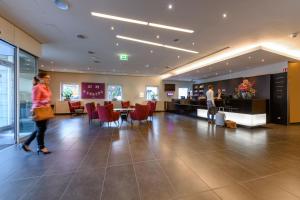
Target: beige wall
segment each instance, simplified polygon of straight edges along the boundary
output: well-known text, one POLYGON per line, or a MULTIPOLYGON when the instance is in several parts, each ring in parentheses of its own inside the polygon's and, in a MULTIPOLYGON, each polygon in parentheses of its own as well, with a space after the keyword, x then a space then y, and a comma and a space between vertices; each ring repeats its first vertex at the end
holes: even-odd
POLYGON ((289 63, 288 72, 288 91, 289 111, 289 122, 292 123, 299 123, 300 121, 300 63, 289 63))
MULTIPOLYGON (((51 76, 51 85, 50 85, 53 95, 52 100, 54 104, 60 101, 61 87, 61 83, 76 83, 81 85, 81 82, 88 82, 105 83, 107 93, 107 85, 112 84, 123 85, 123 100, 129 100, 132 104, 136 103, 140 103, 144 102, 146 97, 142 98, 141 99, 139 95, 141 91, 145 93, 146 86, 159 86, 159 96, 160 106, 163 106, 162 101, 169 101, 173 98, 178 98, 178 87, 187 87, 191 89, 193 83, 189 82, 184 82, 168 81, 167 83, 176 83, 176 92, 174 93, 174 97, 167 97, 166 93, 164 90, 164 82, 158 77, 148 77, 126 76, 103 75, 91 74, 72 73, 54 72, 49 72, 51 76)), ((91 99, 89 100, 84 100, 84 102, 89 102, 93 101, 98 102, 103 104, 103 100, 95 100, 91 99)))
POLYGON ((6 20, 4 18, 0 17, 0 39, 1 39, 10 43, 34 55, 38 57, 41 57, 41 44, 36 40, 22 30, 12 24, 6 20))

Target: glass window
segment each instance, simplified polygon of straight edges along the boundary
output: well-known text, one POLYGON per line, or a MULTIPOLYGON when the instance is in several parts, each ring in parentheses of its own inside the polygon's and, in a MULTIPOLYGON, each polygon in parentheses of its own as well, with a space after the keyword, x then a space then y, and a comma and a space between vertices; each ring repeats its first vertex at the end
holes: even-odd
POLYGON ((31 133, 34 129, 34 123, 31 118, 31 114, 32 100, 31 98, 32 94, 32 81, 37 72, 37 63, 36 65, 37 60, 36 57, 35 57, 28 53, 24 51, 20 50, 19 53, 19 73, 20 71, 19 78, 19 102, 20 106, 19 123, 20 136, 22 137, 27 135, 31 133))
POLYGON ((118 101, 122 100, 122 86, 118 85, 108 85, 108 100, 112 100, 114 101, 118 100, 118 101))
POLYGON ((146 99, 149 100, 158 100, 158 91, 159 91, 157 86, 147 86, 146 89, 146 99))
POLYGON ((182 99, 183 96, 186 100, 187 99, 188 93, 188 88, 178 88, 178 98, 181 99, 182 99))
POLYGON ((80 99, 80 88, 79 84, 63 83, 61 87, 61 99, 64 100, 80 99))
POLYGON ((15 48, 12 46, 0 40, 0 145, 13 144, 15 140, 14 136, 14 129, 15 119, 14 115, 15 101, 15 48))

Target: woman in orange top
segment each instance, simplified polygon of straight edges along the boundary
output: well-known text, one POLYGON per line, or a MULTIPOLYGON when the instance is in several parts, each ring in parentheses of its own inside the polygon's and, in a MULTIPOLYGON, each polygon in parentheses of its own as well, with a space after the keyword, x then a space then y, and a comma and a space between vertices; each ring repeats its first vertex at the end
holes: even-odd
MULTIPOLYGON (((50 103, 52 94, 49 87, 50 77, 47 73, 41 71, 38 75, 39 82, 38 80, 37 83, 33 88, 32 91, 32 109, 42 107, 51 107, 50 103)), ((32 141, 36 138, 37 138, 38 150, 38 152, 41 152, 45 154, 49 154, 51 152, 45 147, 44 142, 45 133, 47 128, 47 124, 48 120, 44 120, 42 121, 36 121, 36 129, 31 135, 25 142, 22 146, 22 149, 27 152, 31 152, 31 150, 29 146, 32 141)))

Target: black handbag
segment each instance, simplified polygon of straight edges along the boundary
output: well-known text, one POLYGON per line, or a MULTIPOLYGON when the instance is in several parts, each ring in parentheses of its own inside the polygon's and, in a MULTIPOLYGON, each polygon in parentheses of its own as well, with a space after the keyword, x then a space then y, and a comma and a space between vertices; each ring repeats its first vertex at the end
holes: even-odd
POLYGON ((208 114, 214 115, 218 112, 216 106, 211 106, 213 107, 210 107, 208 111, 210 113, 208 114))

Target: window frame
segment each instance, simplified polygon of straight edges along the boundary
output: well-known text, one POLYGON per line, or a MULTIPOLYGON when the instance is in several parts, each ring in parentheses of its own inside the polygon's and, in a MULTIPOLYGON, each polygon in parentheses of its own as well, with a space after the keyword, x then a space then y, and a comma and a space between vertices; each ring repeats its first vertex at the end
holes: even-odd
POLYGON ((62 94, 63 92, 63 86, 66 85, 78 85, 78 98, 72 98, 72 96, 70 100, 80 100, 81 98, 81 84, 72 82, 61 82, 60 91, 60 98, 63 102, 65 99, 62 94))
POLYGON ((152 87, 157 88, 157 98, 154 100, 158 101, 160 97, 159 93, 160 89, 159 91, 159 86, 157 85, 146 85, 145 90, 145 95, 146 93, 145 98, 147 101, 150 101, 154 99, 148 99, 147 90, 148 87, 152 87))
POLYGON ((123 99, 123 85, 121 84, 107 84, 106 95, 107 98, 105 98, 109 101, 113 101, 113 99, 110 99, 109 95, 110 97, 109 92, 109 87, 112 86, 117 86, 121 87, 121 99, 119 100, 118 98, 117 101, 122 101, 123 99))

